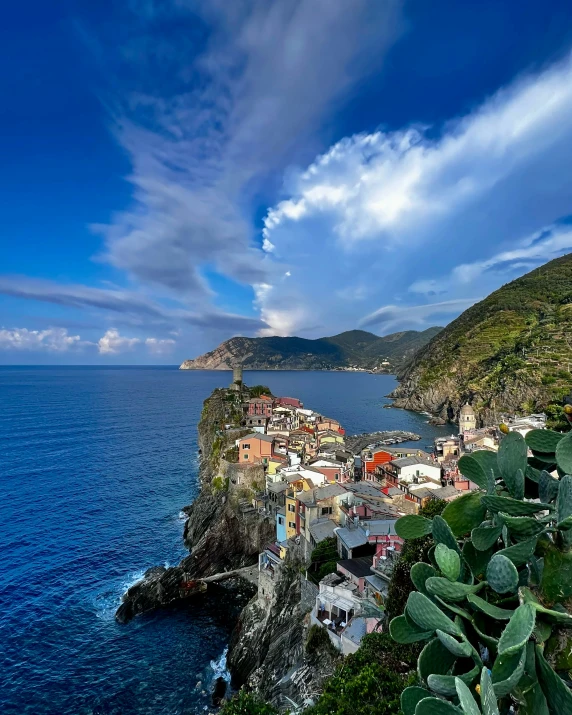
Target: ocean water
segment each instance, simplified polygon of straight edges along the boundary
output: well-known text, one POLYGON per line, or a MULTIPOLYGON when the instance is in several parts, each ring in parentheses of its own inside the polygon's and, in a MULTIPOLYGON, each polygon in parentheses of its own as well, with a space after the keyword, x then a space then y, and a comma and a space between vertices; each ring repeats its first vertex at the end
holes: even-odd
MULTIPOLYGON (((179 371, 175 368, 0 367, 0 712, 4 715, 132 715, 176 715, 202 712, 210 703, 209 689, 215 677, 224 673, 224 651, 242 601, 238 595, 229 609, 228 597, 211 593, 186 605, 142 616, 121 627, 113 617, 123 591, 151 565, 176 563, 183 555, 181 507, 191 502, 198 491, 197 424, 204 399, 217 387, 230 383, 230 373, 179 371)), ((404 429, 421 433, 426 445, 444 429, 430 426, 422 415, 381 408, 396 381, 390 376, 335 372, 245 372, 246 384, 268 384, 274 393, 300 397, 309 406, 339 419, 350 433, 386 429, 404 429)))

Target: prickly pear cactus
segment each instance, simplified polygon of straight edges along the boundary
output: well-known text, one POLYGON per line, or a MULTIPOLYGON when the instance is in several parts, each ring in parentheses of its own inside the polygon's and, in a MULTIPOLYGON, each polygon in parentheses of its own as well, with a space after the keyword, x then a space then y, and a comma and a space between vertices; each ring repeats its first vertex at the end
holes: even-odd
POLYGON ((565 435, 547 430, 532 430, 524 439, 517 433, 506 433, 498 453, 476 452, 459 459, 459 470, 479 486, 479 491, 460 497, 447 506, 442 515, 431 520, 411 514, 396 521, 396 532, 405 539, 431 534, 436 544, 432 556, 433 565, 418 563, 411 568, 411 579, 417 590, 410 594, 404 614, 390 621, 390 634, 399 643, 427 642, 418 659, 419 685, 405 689, 400 702, 405 715, 572 715, 571 671, 553 669, 569 662, 562 657, 563 647, 572 653, 572 432, 565 435))

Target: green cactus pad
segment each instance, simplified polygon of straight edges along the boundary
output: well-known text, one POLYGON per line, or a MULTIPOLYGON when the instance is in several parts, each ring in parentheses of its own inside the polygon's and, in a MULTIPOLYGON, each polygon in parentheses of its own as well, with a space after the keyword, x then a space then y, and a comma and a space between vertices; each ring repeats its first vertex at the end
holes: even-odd
POLYGON ((527 648, 523 646, 521 649, 509 654, 505 653, 498 656, 495 660, 491 675, 495 694, 497 698, 501 698, 509 694, 518 684, 525 670, 527 648))
POLYGON ((496 478, 501 478, 501 474, 498 463, 497 454, 488 450, 480 450, 473 452, 470 456, 479 463, 486 475, 492 470, 496 478))
POLYGON ((426 596, 418 592, 410 592, 406 606, 408 614, 422 630, 429 630, 434 631, 439 629, 451 635, 461 636, 461 632, 457 625, 446 616, 441 609, 426 596))
MULTIPOLYGON (((541 589, 545 602, 549 605, 559 602, 565 602, 572 597, 572 551, 561 551, 551 544, 544 545, 544 564, 542 572, 541 589)), ((571 533, 570 531, 560 533, 571 533)))
POLYGON ((401 615, 391 620, 389 627, 391 637, 397 642, 403 644, 407 644, 429 639, 433 634, 432 630, 427 631, 420 628, 414 624, 408 622, 405 615, 401 615))
POLYGON ((515 611, 509 610, 498 607, 473 594, 469 594, 467 597, 467 601, 476 609, 495 620, 509 620, 515 611))
POLYGON ((552 669, 545 659, 541 648, 537 645, 536 650, 536 663, 538 680, 548 704, 551 715, 567 715, 572 712, 572 693, 562 680, 552 669))
POLYGON ((410 577, 416 589, 423 594, 428 595, 426 590, 425 583, 427 579, 438 575, 438 572, 429 564, 422 562, 416 562, 411 568, 410 573, 410 577))
POLYGON ((533 517, 521 516, 512 516, 499 512, 499 517, 504 525, 509 529, 511 537, 517 541, 522 541, 527 540, 539 535, 545 529, 545 525, 541 522, 533 517))
POLYGON ((564 627, 572 628, 572 615, 566 611, 560 611, 549 609, 538 603, 532 602, 531 604, 542 618, 544 620, 557 625, 564 627))
POLYGON ((486 551, 492 547, 493 547, 501 535, 502 531, 502 526, 493 526, 491 527, 478 527, 472 530, 471 535, 471 540, 475 548, 479 551, 486 551))
POLYGON ((499 712, 497 704, 497 699, 495 695, 491 678, 486 667, 483 667, 481 674, 480 687, 481 707, 484 715, 499 715, 499 712))
POLYGON ((432 534, 436 544, 440 543, 444 544, 449 548, 461 553, 455 537, 451 529, 448 524, 442 516, 437 515, 433 518, 432 527, 432 534))
POLYGON ((567 531, 572 528, 572 515, 567 517, 562 521, 557 524, 557 528, 560 530, 567 531))
POLYGON ((432 577, 426 580, 426 587, 430 595, 439 596, 442 600, 455 602, 465 600, 468 594, 474 594, 481 590, 484 586, 485 582, 480 582, 475 585, 469 585, 456 582, 452 582, 445 578, 437 577, 432 577))
POLYGON ((444 647, 438 638, 435 638, 425 645, 419 656, 417 666, 419 678, 422 682, 426 682, 428 677, 432 674, 446 674, 450 671, 457 658, 449 650, 444 647))
POLYGON ((416 686, 409 686, 401 693, 401 708, 404 714, 405 715, 415 715, 415 709, 418 702, 425 698, 431 697, 430 692, 423 688, 416 686))
POLYGON ((523 437, 518 432, 511 432, 504 437, 500 443, 497 458, 500 472, 511 496, 516 499, 522 499, 524 494, 524 472, 527 466, 527 446, 523 437), (519 469, 522 473, 522 483, 518 473, 519 469))
POLYGON ((439 568, 445 577, 454 583, 459 578, 461 570, 461 564, 460 557, 457 551, 449 548, 443 543, 436 544, 435 557, 439 568))
POLYGON ((417 706, 415 711, 415 715, 463 715, 463 711, 449 702, 438 698, 431 697, 420 701, 417 706))
POLYGON ((477 492, 470 492, 455 499, 446 506, 442 514, 443 519, 447 522, 451 530, 455 536, 462 536, 481 523, 485 517, 486 510, 481 502, 483 494, 477 492))
POLYGON ((542 502, 551 502, 556 499, 559 489, 559 481, 555 479, 546 470, 540 471, 539 482, 539 497, 542 502))
POLYGON ((516 592, 518 585, 518 573, 516 568, 510 559, 503 555, 495 554, 489 563, 486 572, 486 577, 489 584, 497 593, 501 593, 516 592))
POLYGON ((529 639, 534 629, 536 616, 536 611, 531 603, 524 603, 516 609, 504 630, 499 640, 498 651, 499 655, 512 653, 520 650, 526 643, 529 639))
POLYGON ((443 675, 433 674, 428 676, 427 681, 428 687, 435 692, 440 695, 447 697, 455 696, 457 692, 455 680, 459 679, 469 685, 478 677, 480 670, 480 666, 475 666, 472 670, 465 674, 455 676, 451 675, 443 675))
POLYGON ((492 556, 493 552, 492 548, 486 551, 478 551, 472 542, 467 540, 463 546, 462 553, 464 560, 468 565, 474 577, 477 577, 484 574, 489 561, 492 556))
POLYGON ((561 470, 566 474, 572 474, 572 432, 568 432, 559 442, 555 452, 556 462, 561 470))
POLYGON ((525 541, 521 541, 507 548, 500 550, 497 553, 510 559, 516 567, 522 566, 529 561, 534 553, 538 539, 538 537, 533 538, 525 541))
POLYGON ((456 678, 455 681, 457 697, 458 697, 464 715, 481 715, 481 712, 469 688, 460 678, 456 678))
POLYGON ((553 509, 552 505, 546 503, 528 502, 505 497, 495 496, 482 496, 482 501, 486 508, 495 513, 502 512, 511 516, 524 516, 533 514, 537 512, 553 509))
POLYGON ((473 455, 463 455, 458 462, 458 468, 462 475, 476 484, 482 489, 486 489, 488 482, 487 473, 481 464, 475 459, 473 455))
POLYGON ((564 435, 561 433, 546 429, 535 429, 528 432, 525 436, 525 441, 528 447, 536 452, 553 454, 564 435))
POLYGON ((457 606, 450 602, 446 602, 438 596, 434 596, 435 602, 441 605, 446 610, 454 613, 464 619, 471 621, 472 617, 469 612, 457 606))
POLYGON ((398 536, 405 540, 422 537, 432 533, 432 520, 426 518, 418 515, 408 515, 398 519, 395 523, 395 529, 398 536))
POLYGON ((448 634, 438 629, 436 633, 440 641, 452 654, 458 658, 463 658, 468 657, 472 654, 473 650, 472 646, 468 642, 464 641, 460 642, 448 634))

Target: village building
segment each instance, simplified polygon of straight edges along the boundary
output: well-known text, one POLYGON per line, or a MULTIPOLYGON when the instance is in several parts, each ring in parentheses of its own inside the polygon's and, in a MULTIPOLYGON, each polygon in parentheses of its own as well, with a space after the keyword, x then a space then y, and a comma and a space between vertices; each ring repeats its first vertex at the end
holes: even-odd
POLYGON ((254 432, 235 441, 239 452, 239 463, 249 463, 253 464, 258 463, 267 464, 273 453, 274 441, 275 437, 254 432))
POLYGON ((469 403, 465 403, 460 409, 459 418, 459 431, 461 435, 468 431, 474 430, 476 427, 476 414, 473 408, 469 403))
POLYGON ((270 396, 262 395, 261 396, 252 398, 247 402, 247 416, 259 416, 269 418, 272 416, 273 408, 273 402, 270 396))
POLYGON ((406 447, 402 446, 396 447, 390 447, 385 446, 362 451, 363 471, 363 478, 372 482, 377 467, 396 459, 408 457, 414 457, 429 458, 428 454, 422 450, 416 447, 406 447))
POLYGON ((349 559, 361 556, 372 556, 374 560, 382 556, 386 556, 388 550, 400 552, 403 541, 397 534, 395 530, 395 519, 380 519, 354 523, 348 523, 346 527, 341 527, 336 530, 338 553, 342 559, 349 559))
POLYGON ((296 531, 305 541, 302 545, 305 555, 309 556, 317 542, 312 535, 310 528, 313 523, 323 518, 327 518, 339 523, 340 513, 340 503, 347 490, 341 485, 337 484, 330 484, 311 490, 299 492, 296 495, 296 509, 295 513, 296 531))
POLYGON ((253 432, 264 434, 267 432, 268 418, 259 416, 257 417, 250 416, 245 419, 245 427, 249 429, 253 432))
POLYGON ((381 468, 381 472, 391 478, 395 479, 399 483, 412 483, 419 482, 420 478, 426 477, 438 485, 441 485, 441 466, 435 461, 430 460, 418 457, 403 457, 384 464, 381 468))

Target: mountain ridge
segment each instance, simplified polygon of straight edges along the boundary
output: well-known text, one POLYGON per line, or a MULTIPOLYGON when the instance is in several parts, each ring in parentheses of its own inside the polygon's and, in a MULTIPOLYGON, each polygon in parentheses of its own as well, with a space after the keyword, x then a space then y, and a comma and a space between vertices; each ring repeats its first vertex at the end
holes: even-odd
POLYGON ((464 402, 472 403, 482 423, 493 423, 504 412, 533 412, 544 409, 557 422, 562 400, 572 388, 572 254, 567 254, 548 263, 503 286, 464 312, 400 367, 398 374, 401 383, 392 394, 395 406, 436 414, 445 419, 458 411, 464 402))
POLYGON ((363 369, 388 372, 398 368, 443 328, 432 327, 422 331, 401 331, 385 336, 380 336, 361 330, 346 331, 333 336, 314 339, 275 336, 255 338, 235 337, 223 342, 215 349, 181 364, 180 369, 203 369, 228 370, 240 362, 244 369, 257 370, 290 369, 296 370, 363 369), (386 359, 388 364, 382 365, 386 359))

